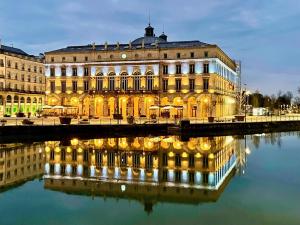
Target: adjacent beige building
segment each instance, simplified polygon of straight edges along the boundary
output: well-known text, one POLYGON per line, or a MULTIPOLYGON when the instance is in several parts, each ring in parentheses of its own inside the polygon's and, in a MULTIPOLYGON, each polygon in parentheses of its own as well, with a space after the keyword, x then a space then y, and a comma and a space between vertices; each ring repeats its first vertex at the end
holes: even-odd
POLYGON ((44 67, 42 58, 30 55, 20 49, 3 45, 0 44, 0 117, 5 115, 8 116, 14 116, 20 112, 33 115, 36 114, 37 110, 42 109, 45 98, 45 86, 46 80, 44 74, 44 67))
POLYGON ((124 118, 131 116, 137 117, 198 118, 206 118, 210 116, 229 116, 236 113, 236 96, 239 91, 240 77, 237 64, 215 44, 209 44, 198 41, 168 41, 168 37, 164 33, 158 37, 154 35, 154 28, 149 25, 145 30, 144 36, 126 44, 111 44, 105 43, 101 45, 92 44, 80 46, 71 46, 45 53, 45 73, 47 78, 46 95, 47 104, 53 106, 62 106, 66 108, 73 108, 76 115, 112 118, 116 115, 120 115, 124 118))

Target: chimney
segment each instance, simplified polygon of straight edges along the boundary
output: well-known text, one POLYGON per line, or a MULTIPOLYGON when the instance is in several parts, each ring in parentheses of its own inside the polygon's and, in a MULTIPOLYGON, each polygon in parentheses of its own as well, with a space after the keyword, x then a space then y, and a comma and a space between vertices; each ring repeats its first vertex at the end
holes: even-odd
POLYGON ((143 38, 142 43, 142 48, 146 47, 145 46, 145 42, 143 38))

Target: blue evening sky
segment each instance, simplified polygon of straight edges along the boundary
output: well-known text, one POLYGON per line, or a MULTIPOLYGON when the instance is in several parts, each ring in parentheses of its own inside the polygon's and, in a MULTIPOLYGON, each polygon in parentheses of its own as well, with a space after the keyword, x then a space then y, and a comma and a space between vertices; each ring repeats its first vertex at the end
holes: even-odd
POLYGON ((149 11, 151 15, 151 23, 157 35, 161 34, 163 27, 170 40, 199 40, 204 42, 218 44, 231 58, 242 60, 243 80, 252 91, 259 90, 267 94, 276 93, 280 90, 290 90, 296 93, 296 89, 300 84, 300 69, 299 65, 300 57, 300 0, 146 0, 42 0, 0 0, 0 36, 2 43, 20 48, 32 54, 48 51, 71 45, 89 44, 93 42, 97 44, 121 42, 126 43, 144 34, 144 28, 147 24, 149 11))

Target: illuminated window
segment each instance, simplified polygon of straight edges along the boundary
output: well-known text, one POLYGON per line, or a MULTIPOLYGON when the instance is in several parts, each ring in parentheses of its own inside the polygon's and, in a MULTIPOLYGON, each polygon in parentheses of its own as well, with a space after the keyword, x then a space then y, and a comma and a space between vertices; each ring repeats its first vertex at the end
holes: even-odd
POLYGON ((84 162, 88 162, 89 160, 89 154, 88 150, 85 149, 84 151, 84 155, 83 160, 84 162))
POLYGON ((135 91, 139 91, 140 90, 140 86, 141 80, 140 76, 135 76, 134 79, 134 89, 135 91))
POLYGON ((152 169, 153 165, 153 156, 151 154, 147 154, 146 157, 146 168, 148 169, 152 169))
POLYGON ((74 93, 77 92, 77 81, 72 81, 72 90, 74 93))
POLYGON ((207 78, 203 78, 203 91, 207 92, 209 88, 209 79, 207 78))
POLYGON ((180 154, 177 153, 175 156, 175 166, 180 167, 181 165, 181 158, 180 154))
POLYGON ((51 93, 54 93, 55 91, 55 83, 56 82, 52 81, 50 83, 50 89, 51 93))
POLYGON ((163 165, 164 166, 168 166, 168 157, 166 153, 163 153, 163 157, 162 155, 163 159, 162 158, 163 163, 162 161, 163 165))
POLYGON ((181 74, 181 66, 182 65, 178 64, 176 66, 176 74, 181 74))
POLYGON ((190 92, 193 92, 195 89, 195 79, 189 79, 189 88, 190 92))
POLYGON ((84 80, 84 91, 86 94, 89 90, 89 81, 88 80, 84 80))
POLYGON ((181 91, 181 79, 177 79, 175 80, 176 84, 176 91, 179 92, 181 91))
POLYGON ((168 74, 168 65, 163 65, 163 74, 166 75, 168 74))
POLYGON ((166 92, 167 92, 168 88, 168 79, 164 79, 163 82, 163 91, 166 92))
POLYGON ((53 77, 55 76, 55 68, 51 67, 53 68, 50 68, 50 76, 53 77))
POLYGON ((134 153, 133 156, 133 167, 138 168, 140 167, 140 155, 136 153, 134 153))
POLYGON ((102 159, 103 157, 101 152, 96 152, 96 165, 99 167, 103 166, 102 165, 102 159))
POLYGON ((108 165, 109 167, 113 167, 115 164, 115 153, 113 152, 109 152, 108 155, 108 165))
POLYGON ((64 161, 65 161, 66 157, 66 151, 67 150, 63 149, 61 151, 61 160, 64 161))
POLYGON ((209 73, 209 64, 208 63, 204 63, 203 66, 203 73, 209 73))
POLYGON ((84 76, 89 76, 89 68, 88 67, 84 67, 84 76))
POLYGON ((208 56, 208 51, 205 51, 204 53, 204 57, 207 58, 208 56))
POLYGON ((126 91, 128 90, 128 83, 127 74, 126 73, 122 73, 121 76, 120 84, 121 90, 126 91))
POLYGON ((194 74, 195 72, 195 64, 190 64, 189 67, 189 72, 190 74, 194 74))
POLYGON ((72 76, 77 76, 77 69, 78 68, 74 67, 72 69, 72 76))
POLYGON ((108 86, 109 91, 114 91, 115 87, 115 78, 113 77, 109 77, 109 88, 108 86))
POLYGON ((97 76, 96 79, 96 91, 102 91, 103 89, 103 77, 99 76, 97 76))
POLYGON ((192 168, 195 166, 195 158, 193 154, 190 154, 189 157, 189 167, 192 168))
POLYGON ((66 81, 61 81, 61 91, 62 93, 66 93, 66 81))
POLYGON ((66 76, 66 67, 62 67, 61 70, 61 76, 66 76))
POLYGON ((147 91, 152 91, 153 89, 154 77, 150 75, 147 75, 146 81, 146 85, 147 91))
POLYGON ((192 184, 194 183, 195 173, 191 171, 189 171, 189 183, 193 183, 192 184))

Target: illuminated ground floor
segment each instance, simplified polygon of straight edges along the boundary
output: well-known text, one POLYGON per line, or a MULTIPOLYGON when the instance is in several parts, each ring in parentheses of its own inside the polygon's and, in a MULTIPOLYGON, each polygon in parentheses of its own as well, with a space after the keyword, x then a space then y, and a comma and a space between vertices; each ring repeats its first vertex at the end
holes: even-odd
POLYGON ((136 94, 102 95, 75 94, 67 95, 62 95, 52 94, 47 96, 46 100, 46 104, 52 107, 64 107, 73 109, 77 109, 71 113, 81 116, 90 116, 102 118, 106 117, 113 118, 116 114, 121 115, 123 119, 127 118, 128 116, 152 118, 154 117, 179 118, 206 118, 209 116, 221 117, 234 115, 236 112, 236 102, 234 97, 230 96, 210 94, 163 94, 159 95, 155 94, 136 94))
POLYGON ((19 113, 23 113, 27 116, 28 114, 35 115, 42 109, 44 100, 44 95, 38 94, 28 94, 9 92, 5 92, 1 93, 0 91, 0 117, 5 116, 16 116, 18 112, 19 113))

